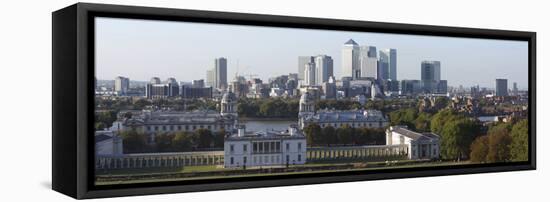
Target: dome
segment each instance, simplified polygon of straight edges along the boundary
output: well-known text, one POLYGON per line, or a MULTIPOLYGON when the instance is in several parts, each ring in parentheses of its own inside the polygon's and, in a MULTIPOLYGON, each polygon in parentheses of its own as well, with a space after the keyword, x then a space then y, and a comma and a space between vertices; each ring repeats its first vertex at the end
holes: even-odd
POLYGON ((232 102, 236 100, 236 97, 234 93, 232 92, 228 92, 224 94, 222 98, 222 102, 232 102))

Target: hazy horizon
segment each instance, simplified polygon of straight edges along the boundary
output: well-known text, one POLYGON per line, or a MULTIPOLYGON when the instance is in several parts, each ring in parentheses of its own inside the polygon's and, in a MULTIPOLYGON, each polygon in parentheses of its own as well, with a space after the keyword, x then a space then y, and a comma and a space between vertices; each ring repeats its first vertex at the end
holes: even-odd
POLYGON ((397 49, 397 79, 420 79, 420 65, 423 60, 441 60, 441 79, 447 80, 449 86, 468 86, 494 87, 496 78, 508 79, 508 87, 511 88, 513 82, 517 82, 520 89, 526 89, 528 85, 528 42, 518 41, 443 37, 340 31, 268 27, 146 20, 107 18, 96 18, 96 77, 100 80, 111 80, 118 76, 128 77, 132 80, 147 81, 152 77, 158 77, 165 81, 168 77, 173 77, 180 81, 188 82, 194 79, 206 79, 206 70, 213 67, 215 58, 226 57, 228 62, 228 81, 232 81, 237 71, 243 76, 255 74, 265 82, 271 77, 297 72, 298 56, 325 54, 331 56, 334 61, 334 76, 341 79, 341 52, 343 44, 351 38, 360 45, 377 46, 377 51, 388 48, 397 49))

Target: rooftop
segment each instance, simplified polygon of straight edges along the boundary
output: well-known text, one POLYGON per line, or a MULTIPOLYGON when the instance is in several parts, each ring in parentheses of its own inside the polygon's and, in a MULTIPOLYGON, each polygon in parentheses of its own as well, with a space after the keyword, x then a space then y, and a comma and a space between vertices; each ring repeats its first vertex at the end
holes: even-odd
POLYGON ((409 130, 406 126, 394 126, 390 129, 393 130, 395 132, 410 138, 414 140, 438 140, 440 137, 437 135, 433 133, 420 133, 409 130))

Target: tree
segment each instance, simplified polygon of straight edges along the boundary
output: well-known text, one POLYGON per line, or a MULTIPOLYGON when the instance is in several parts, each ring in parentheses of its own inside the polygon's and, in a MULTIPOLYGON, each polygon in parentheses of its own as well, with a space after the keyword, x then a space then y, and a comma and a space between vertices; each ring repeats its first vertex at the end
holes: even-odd
POLYGON ((509 147, 510 153, 510 160, 513 161, 527 161, 528 159, 528 124, 528 120, 524 120, 517 122, 513 127, 511 133, 511 143, 509 147))
POLYGON ((180 131, 182 132, 177 132, 174 136, 172 142, 172 147, 173 147, 175 151, 182 152, 184 152, 191 151, 194 143, 193 142, 193 137, 192 139, 193 134, 188 132, 180 131))
POLYGON ((443 158, 448 159, 459 159, 467 157, 470 152, 470 147, 473 141, 479 134, 479 130, 480 126, 474 121, 466 117, 462 117, 446 122, 441 132, 441 153, 443 158))
POLYGON ((488 141, 488 136, 484 135, 477 138, 476 139, 472 144, 470 148, 471 149, 470 156, 470 160, 471 162, 480 163, 486 162, 486 158, 489 150, 488 141))
POLYGON ((415 126, 415 129, 420 132, 425 132, 430 131, 430 122, 431 118, 430 114, 422 112, 420 112, 414 122, 415 126))
POLYGON ((506 123, 500 123, 490 128, 488 133, 489 137, 488 141, 489 149, 487 156, 487 162, 503 162, 507 161, 510 157, 510 153, 509 146, 511 142, 511 138, 509 134, 510 128, 510 124, 506 123))
POLYGON ((221 130, 215 133, 213 139, 214 137, 214 147, 219 148, 223 148, 224 146, 224 142, 226 133, 225 129, 221 129, 221 130))
POLYGON ((173 145, 172 141, 174 137, 174 134, 168 133, 164 133, 162 134, 157 134, 155 139, 156 147, 156 152, 171 152, 175 151, 173 147, 173 145))
POLYGON ((352 142, 353 128, 349 127, 348 125, 344 125, 343 127, 336 129, 336 132, 339 144, 352 144, 352 142))
POLYGON ((338 139, 335 128, 331 126, 327 126, 322 129, 323 144, 325 144, 328 146, 333 145, 331 144, 336 144, 338 143, 338 139))
POLYGON ((145 134, 137 132, 136 130, 126 130, 128 131, 123 131, 118 134, 122 137, 123 143, 123 149, 124 153, 140 153, 148 151, 147 138, 145 134))
POLYGON ((431 118, 430 125, 431 132, 438 134, 441 134, 442 131, 445 123, 448 121, 456 118, 456 116, 453 112, 452 110, 448 109, 444 110, 442 110, 437 113, 431 118))
POLYGON ((317 124, 308 124, 304 129, 304 133, 306 134, 307 142, 308 146, 316 146, 322 144, 324 141, 323 135, 321 131, 321 127, 317 124))
POLYGON ((196 146, 199 148, 209 148, 213 146, 213 141, 214 139, 211 131, 207 129, 202 129, 202 128, 195 131, 196 137, 196 146))
POLYGON ((389 113, 391 125, 405 125, 414 130, 415 128, 415 124, 414 122, 417 117, 417 110, 414 108, 405 108, 407 109, 402 109, 394 111, 389 113))

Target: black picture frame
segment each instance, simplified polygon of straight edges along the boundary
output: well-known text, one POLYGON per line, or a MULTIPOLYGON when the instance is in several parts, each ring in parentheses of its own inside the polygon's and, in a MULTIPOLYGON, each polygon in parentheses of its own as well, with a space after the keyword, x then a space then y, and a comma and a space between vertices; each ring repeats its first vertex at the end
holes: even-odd
POLYGON ((536 170, 536 32, 530 32, 405 24, 328 19, 206 11, 82 3, 78 3, 54 12, 52 16, 52 73, 53 77, 52 86, 52 189, 77 199, 122 196, 203 191, 233 189, 326 183, 432 176, 527 170, 536 170), (300 174, 289 176, 252 177, 214 180, 201 180, 189 182, 170 182, 104 186, 99 187, 94 185, 94 170, 93 166, 94 152, 93 140, 94 100, 94 23, 93 19, 100 16, 108 17, 229 24, 318 29, 355 31, 473 38, 515 40, 528 42, 529 116, 529 158, 527 162, 445 166, 433 168, 406 168, 371 171, 349 171, 327 174, 300 174))

